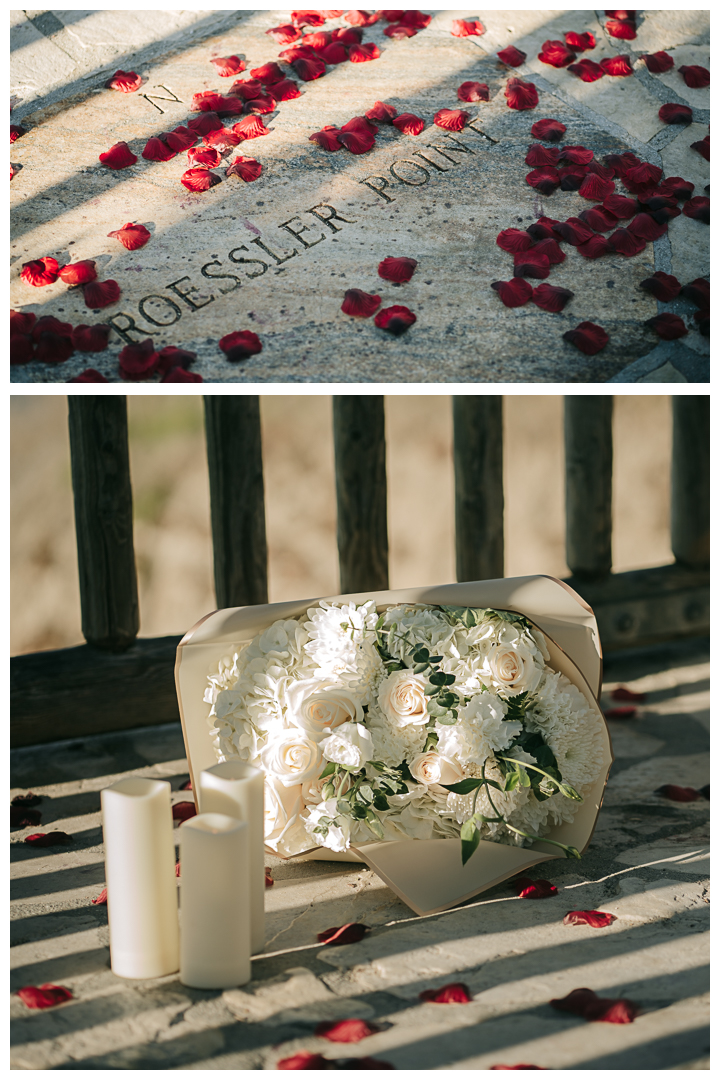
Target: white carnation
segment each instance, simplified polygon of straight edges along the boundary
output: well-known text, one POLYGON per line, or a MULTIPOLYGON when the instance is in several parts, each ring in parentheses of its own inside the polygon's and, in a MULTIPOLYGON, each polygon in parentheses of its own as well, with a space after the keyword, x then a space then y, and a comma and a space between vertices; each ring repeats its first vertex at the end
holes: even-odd
POLYGON ((365 726, 355 723, 345 723, 338 727, 326 738, 319 743, 319 747, 327 761, 336 763, 351 772, 358 772, 374 754, 374 749, 372 735, 365 726))

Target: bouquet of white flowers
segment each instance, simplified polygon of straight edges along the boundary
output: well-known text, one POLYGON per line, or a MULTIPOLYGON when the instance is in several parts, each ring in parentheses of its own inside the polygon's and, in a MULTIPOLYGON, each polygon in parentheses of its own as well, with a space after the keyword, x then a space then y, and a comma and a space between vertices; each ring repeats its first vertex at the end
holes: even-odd
POLYGON ((293 856, 319 846, 338 852, 381 841, 459 839, 463 865, 474 854, 481 840, 524 848, 543 840, 571 857, 580 857, 576 847, 547 837, 553 827, 572 822, 579 804, 607 770, 607 733, 599 711, 567 676, 552 668, 545 634, 524 615, 500 609, 409 603, 382 606, 368 602, 319 602, 299 616, 277 620, 219 661, 209 675, 204 700, 210 707, 211 737, 218 762, 238 757, 266 774, 266 844, 280 855, 293 856))

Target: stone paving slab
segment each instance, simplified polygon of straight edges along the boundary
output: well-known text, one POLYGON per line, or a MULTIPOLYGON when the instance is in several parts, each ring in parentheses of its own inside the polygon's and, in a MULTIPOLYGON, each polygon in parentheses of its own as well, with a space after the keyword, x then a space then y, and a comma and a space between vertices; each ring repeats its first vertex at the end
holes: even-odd
POLYGON ((261 162, 264 173, 251 186, 232 176, 206 193, 192 195, 178 182, 188 163, 183 153, 165 164, 144 161, 117 173, 104 168, 97 156, 122 139, 139 155, 148 138, 187 121, 194 92, 229 88, 209 64, 209 56, 237 53, 252 67, 276 59, 281 49, 265 33, 290 15, 281 11, 139 13, 97 12, 12 13, 14 118, 29 129, 12 147, 12 162, 21 166, 12 183, 11 303, 17 309, 82 323, 111 322, 110 347, 101 354, 76 354, 64 364, 32 363, 11 368, 12 382, 66 381, 90 365, 117 382, 120 347, 151 335, 156 346, 181 345, 199 354, 194 370, 214 382, 501 382, 708 381, 709 343, 695 329, 663 352, 645 320, 663 310, 675 311, 691 325, 694 308, 686 301, 660 304, 637 286, 657 268, 686 280, 709 274, 709 228, 683 216, 671 221, 668 234, 630 260, 614 254, 587 261, 570 245, 549 280, 576 293, 562 313, 553 315, 534 306, 505 309, 489 283, 512 278, 512 258, 494 243, 500 229, 528 225, 543 213, 563 221, 591 205, 572 191, 542 197, 524 182, 531 124, 546 115, 567 124, 566 143, 588 145, 597 157, 626 150, 693 181, 701 195, 710 176, 706 161, 687 147, 709 131, 709 92, 687 89, 675 70, 660 78, 649 74, 639 56, 647 49, 666 49, 681 62, 708 63, 708 11, 644 11, 634 43, 609 39, 597 11, 480 11, 486 35, 462 39, 450 36, 451 20, 468 12, 436 12, 428 28, 409 40, 388 40, 380 22, 364 33, 382 49, 379 60, 337 65, 265 118, 272 132, 238 148, 261 162), (326 124, 342 124, 380 100, 423 116, 427 128, 416 138, 383 125, 371 154, 325 153, 307 138, 326 124), (536 60, 542 41, 588 29, 598 38, 593 57, 629 54, 635 74, 588 84, 536 60), (61 262, 92 257, 102 279, 117 279, 123 295, 107 309, 87 310, 81 291, 58 282, 39 290, 19 280, 22 262, 52 254, 61 262), (368 320, 350 320, 339 308, 348 287, 357 287, 414 310, 418 321, 403 337, 393 339, 368 320), (468 78, 488 83, 491 102, 468 106, 472 121, 461 134, 449 133, 431 124, 437 109, 458 106, 456 87, 468 78), (239 364, 229 363, 216 345, 221 335, 249 328, 261 337, 264 351, 239 364), (561 336, 584 319, 601 323, 611 340, 599 355, 587 358, 561 336), (512 73, 536 82, 539 107, 519 113, 508 109, 503 88, 512 73), (419 261, 413 281, 399 287, 379 279, 376 268, 382 257, 401 254, 419 261), (129 220, 142 221, 154 235, 145 248, 129 253, 106 234, 129 220), (687 130, 660 122, 657 109, 669 99, 692 105, 696 122, 687 130), (137 70, 145 81, 139 93, 124 96, 103 86, 116 66, 137 70), (525 65, 509 73, 494 54, 510 43, 528 53, 525 65))
POLYGON ((519 900, 508 882, 453 910, 429 917, 416 917, 370 870, 356 865, 269 858, 276 884, 266 891, 267 937, 265 952, 253 960, 253 982, 225 993, 183 988, 177 976, 147 981, 118 979, 110 972, 106 909, 90 904, 105 883, 98 793, 123 774, 170 779, 174 802, 186 799, 187 766, 179 727, 168 725, 12 752, 12 793, 31 789, 43 794, 42 824, 74 835, 73 847, 42 851, 21 843, 34 828, 12 832, 12 989, 49 982, 69 987, 74 1000, 47 1012, 33 1012, 11 997, 12 1065, 13 1069, 274 1069, 280 1059, 307 1048, 334 1060, 370 1055, 403 1070, 487 1069, 496 1064, 532 1063, 548 1069, 708 1069, 708 802, 672 803, 653 793, 663 782, 700 787, 709 782, 707 643, 692 642, 615 654, 606 659, 603 705, 610 706, 609 690, 620 684, 648 694, 635 719, 609 722, 616 758, 592 843, 580 864, 559 860, 544 864, 543 873, 559 887, 557 896, 536 903, 519 900), (629 1025, 591 1024, 552 1009, 548 1001, 585 985, 604 995, 627 996, 642 1005, 642 1014, 629 1025), (382 1030, 353 1047, 336 1046, 312 1034, 320 1019, 371 1018, 382 1030), (469 1004, 446 1006, 420 1002, 419 991, 454 981, 466 982, 474 998, 469 1004), (318 946, 318 931, 356 920, 370 926, 372 932, 354 946, 318 946), (612 912, 617 921, 603 931, 562 924, 565 911, 590 908, 612 912))

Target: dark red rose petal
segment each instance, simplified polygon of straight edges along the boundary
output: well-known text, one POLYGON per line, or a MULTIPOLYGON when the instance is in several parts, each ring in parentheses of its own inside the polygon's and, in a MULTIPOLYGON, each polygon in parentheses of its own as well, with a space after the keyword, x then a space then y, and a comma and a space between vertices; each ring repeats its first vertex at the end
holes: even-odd
POLYGON ((710 300, 710 286, 709 282, 702 278, 697 278, 692 282, 682 287, 681 292, 683 296, 689 299, 696 307, 704 309, 709 308, 710 300))
POLYGON ((618 218, 602 205, 598 205, 583 211, 579 214, 579 218, 595 231, 600 233, 609 231, 617 226, 618 218))
POLYGON ((545 898, 557 894, 557 887, 553 885, 548 881, 544 879, 534 880, 528 877, 523 876, 515 879, 513 883, 518 897, 523 898, 545 898))
MULTIPOLYGON (((650 277, 644 280, 640 283, 640 287, 649 292, 657 299, 663 302, 668 302, 676 298, 680 293, 681 286, 677 278, 661 271, 657 271, 650 277)), ((614 691, 613 696, 617 697, 618 691, 614 691)), ((635 700, 635 697, 626 699, 627 700, 635 700)), ((632 693, 630 690, 625 693, 632 693)), ((642 699, 646 695, 641 695, 642 699)))
POLYGON ((203 136, 214 130, 222 129, 222 123, 215 112, 208 112, 192 120, 188 121, 187 128, 198 135, 203 136))
POLYGON ((106 87, 125 93, 131 93, 136 91, 142 85, 142 80, 140 76, 134 72, 126 72, 119 70, 105 83, 106 87))
POLYGON ((341 27, 332 31, 332 40, 341 42, 347 45, 362 43, 363 32, 361 28, 341 27))
POLYGON ((375 43, 368 43, 360 45, 350 45, 348 52, 348 57, 351 63, 361 63, 377 59, 380 55, 380 51, 375 43))
POLYGON ((364 115, 354 117, 349 121, 342 125, 340 129, 343 132, 349 132, 367 134, 374 136, 379 131, 378 126, 370 122, 364 115))
POLYGON ((91 900, 92 905, 107 906, 107 887, 104 887, 99 895, 91 900))
POLYGON ((699 792, 695 789, 691 787, 685 787, 669 784, 658 788, 655 793, 671 801, 680 802, 690 802, 695 801, 700 798, 699 792))
POLYGON ((328 1069, 332 1067, 332 1063, 320 1054, 314 1053, 307 1051, 302 1051, 296 1054, 278 1061, 275 1067, 278 1070, 303 1069, 328 1069))
POLYGON ((605 165, 614 169, 616 176, 623 178, 628 169, 634 166, 642 164, 639 158, 629 150, 620 154, 614 154, 606 155, 604 159, 605 165))
POLYGON ((481 36, 485 33, 485 28, 479 20, 467 20, 457 19, 452 21, 451 30, 451 34, 456 37, 481 36))
POLYGON ((93 281, 83 286, 83 293, 85 305, 91 309, 103 308, 111 305, 115 303, 119 300, 121 293, 118 283, 111 279, 106 281, 93 281))
POLYGON ((562 311, 566 304, 575 295, 572 291, 545 283, 534 288, 533 292, 532 301, 543 310, 555 313, 562 311))
POLYGON ((538 103, 538 96, 535 84, 529 82, 525 82, 517 78, 510 78, 504 92, 507 99, 508 108, 518 111, 528 110, 536 107, 538 103))
POLYGON ((703 88, 709 86, 710 80, 710 75, 709 70, 697 65, 683 65, 678 70, 682 76, 687 86, 691 88, 703 88))
POLYGON ((77 376, 67 381, 71 383, 107 383, 109 380, 94 368, 87 368, 77 376))
POLYGON ((603 207, 619 219, 626 219, 632 217, 639 209, 639 205, 637 201, 616 193, 609 196, 603 200, 603 207))
POLYGON ((547 237, 554 238, 558 238, 554 232, 553 227, 558 223, 555 219, 551 219, 546 217, 540 217, 538 221, 528 226, 527 231, 534 241, 538 241, 547 237))
POLYGON ((328 16, 325 12, 313 10, 300 10, 291 12, 291 20, 293 24, 299 27, 306 26, 312 26, 314 27, 323 25, 326 17, 336 17, 334 16, 328 16))
POLYGON ((595 235, 588 240, 577 245, 576 250, 585 258, 595 259, 612 252, 612 248, 608 240, 604 237, 595 235))
POLYGON ((345 292, 345 296, 340 309, 347 315, 365 318, 375 314, 382 302, 381 297, 376 295, 369 294, 359 289, 350 289, 345 292))
POLYGON ((661 313, 645 321, 645 324, 655 331, 662 340, 674 340, 686 335, 689 332, 683 320, 679 316, 668 313, 661 313))
POLYGON ((337 1021, 324 1021, 318 1024, 314 1031, 315 1035, 336 1043, 355 1043, 381 1030, 376 1024, 362 1019, 353 1018, 337 1021))
POLYGON ((265 888, 268 888, 274 886, 274 880, 272 876, 272 872, 270 867, 264 867, 264 882, 265 888))
POLYGON ((552 167, 544 167, 531 171, 525 178, 527 183, 538 190, 543 194, 548 195, 555 191, 560 186, 561 178, 557 169, 552 167))
MULTIPOLYGON (((161 374, 166 374, 179 367, 186 368, 190 366, 197 358, 197 354, 191 351, 173 346, 165 346, 157 355, 156 371, 161 374)), ((187 789, 184 784, 180 790, 191 790, 191 786, 187 789)))
POLYGON ((337 135, 338 142, 355 155, 360 155, 369 152, 373 147, 375 143, 373 135, 369 132, 355 131, 346 131, 340 130, 337 135))
POLYGON ((163 138, 169 147, 176 152, 181 152, 191 146, 196 142, 198 137, 197 133, 184 126, 179 126, 171 132, 167 132, 163 134, 163 138))
POLYGON ((642 239, 636 236, 627 229, 621 227, 609 237, 609 241, 614 251, 627 257, 633 257, 643 251, 646 246, 646 242, 642 239))
POLYGON ((538 59, 545 64, 558 68, 566 67, 576 59, 575 53, 568 49, 564 41, 558 40, 548 40, 543 43, 541 51, 538 55, 538 59))
POLYGON ((682 124, 684 125, 692 123, 693 116, 692 109, 684 105, 676 103, 669 103, 662 106, 659 110, 658 114, 660 119, 664 122, 670 124, 682 124))
POLYGON ((226 170, 226 176, 236 175, 246 182, 252 182, 258 178, 261 174, 262 168, 261 164, 254 159, 238 156, 230 165, 226 170))
POLYGON ((605 70, 597 63, 589 59, 585 58, 575 63, 571 63, 567 69, 584 82, 590 83, 596 81, 605 75, 605 70))
POLYGON ((531 128, 531 134, 536 138, 546 141, 559 142, 568 128, 557 120, 551 118, 547 118, 535 122, 531 128))
POLYGON ((459 100, 471 103, 482 101, 489 101, 489 89, 487 85, 479 82, 468 81, 461 84, 457 91, 457 95, 459 100))
POLYGON ((579 165, 588 165, 593 159, 593 151, 579 145, 566 145, 561 148, 559 152, 559 160, 579 165))
MULTIPOLYGON (((329 45, 332 41, 332 31, 317 31, 303 36, 303 44, 316 49, 322 49, 329 45)), ((251 74, 256 75, 255 69, 251 74)))
POLYGON ((309 136, 309 141, 314 141, 324 149, 333 152, 341 149, 341 144, 338 139, 339 131, 336 127, 328 126, 321 131, 309 136))
POLYGON ((291 24, 283 25, 266 31, 266 33, 274 39, 278 44, 289 44, 298 40, 301 36, 301 31, 291 24))
POLYGON ((222 154, 238 145, 242 141, 240 137, 231 131, 221 129, 210 133, 203 138, 204 145, 217 151, 222 154))
POLYGON ((396 24, 388 27, 383 30, 383 34, 388 37, 394 39, 400 39, 409 38, 415 36, 418 32, 416 28, 400 24, 396 24))
POLYGON ((228 360, 233 362, 243 360, 262 351, 262 344, 258 336, 249 330, 232 332, 221 338, 218 344, 221 350, 225 352, 228 360))
POLYGON ((38 361, 46 363, 63 363, 73 354, 74 348, 70 334, 60 334, 52 332, 44 332, 39 335, 35 356, 38 361))
MULTIPOLYGON (((32 792, 29 792, 24 794, 18 794, 11 799, 11 806, 32 807, 39 805, 44 797, 32 792)), ((33 322, 36 316, 32 315, 33 322)))
POLYGON ((10 810, 10 822, 11 828, 33 827, 39 825, 42 819, 42 813, 35 809, 11 805, 10 810))
POLYGON ((99 352, 107 348, 111 326, 102 324, 88 325, 83 324, 75 327, 72 332, 72 342, 75 350, 83 352, 99 352))
POLYGON ((232 129, 234 133, 240 136, 244 139, 250 139, 267 135, 270 133, 263 120, 259 117, 255 115, 251 115, 245 117, 234 125, 232 129))
POLYGON ((615 176, 615 170, 611 167, 599 164, 598 162, 592 161, 587 166, 588 173, 591 173, 600 177, 605 180, 612 180, 615 176))
POLYGON ((101 163, 114 170, 120 170, 133 165, 138 161, 137 156, 131 152, 126 142, 121 142, 114 144, 107 152, 99 154, 99 159, 101 163))
POLYGON ((593 1022, 628 1023, 632 1022, 638 1014, 640 1010, 639 1006, 627 999, 609 999, 599 998, 594 991, 584 988, 571 991, 565 998, 551 1000, 550 1005, 556 1009, 580 1016, 586 1020, 593 1022))
POLYGON ((38 342, 43 334, 50 333, 71 337, 72 331, 72 327, 70 323, 64 323, 53 316, 43 316, 34 323, 32 330, 32 338, 34 342, 38 342))
POLYGON ((563 919, 564 925, 581 925, 585 924, 595 928, 602 928, 610 925, 616 920, 616 916, 606 912, 590 910, 578 910, 568 912, 563 919))
POLYGON ((633 74, 632 62, 630 57, 626 55, 617 56, 600 60, 600 65, 606 75, 618 77, 626 77, 633 74))
POLYGON ((640 192, 649 185, 657 185, 661 179, 662 173, 661 168, 646 162, 641 162, 640 164, 634 165, 627 169, 622 177, 623 183, 632 193, 640 192))
POLYGON ((417 136, 424 130, 424 120, 413 114, 409 113, 402 113, 392 120, 392 125, 404 134, 417 136))
POLYGON ((416 315, 406 307, 401 305, 393 305, 389 307, 381 310, 375 317, 374 322, 377 327, 386 331, 395 336, 399 336, 405 332, 416 322, 416 315))
POLYGON ((404 10, 398 9, 394 9, 390 10, 382 10, 378 13, 381 20, 391 23, 400 21, 403 17, 405 13, 404 10))
MULTIPOLYGON (((610 697, 615 700, 635 702, 641 703, 645 702, 647 694, 631 690, 625 687, 617 687, 611 691, 610 697)), ((669 282, 678 281, 670 275, 664 274, 661 272, 657 272, 653 277, 667 279, 669 282)), ((645 282, 640 284, 644 286, 645 282)), ((663 299, 661 296, 657 299, 663 299)))
POLYGON ((376 101, 373 107, 365 112, 365 116, 368 120, 380 124, 390 124, 397 115, 397 110, 392 106, 384 103, 380 101, 376 101))
POLYGON ((183 822, 195 816, 197 812, 194 802, 186 801, 175 803, 172 807, 172 816, 173 820, 183 822))
POLYGON ((224 96, 211 91, 194 95, 191 107, 193 111, 200 111, 204 113, 213 113, 219 116, 238 115, 243 111, 243 100, 235 94, 224 96))
POLYGON ((420 1000, 436 1003, 467 1003, 472 1001, 472 996, 467 985, 462 983, 452 983, 436 989, 430 989, 422 991, 419 995, 420 1000))
POLYGON ((25 838, 24 843, 36 847, 42 847, 65 846, 73 843, 73 837, 64 832, 54 831, 46 834, 42 833, 34 834, 25 838))
POLYGON ((653 213, 658 210, 663 209, 673 209, 677 208, 677 200, 673 197, 658 194, 656 189, 656 192, 649 196, 644 196, 638 200, 645 208, 647 213, 653 213))
POLYGON ((565 43, 568 48, 576 52, 586 51, 595 48, 596 42, 594 35, 589 31, 581 34, 574 32, 567 32, 565 35, 565 43))
POLYGON ((151 234, 144 225, 128 222, 118 230, 109 233, 107 237, 117 239, 129 250, 135 250, 142 247, 151 239, 151 234))
POLYGON ((525 231, 513 228, 501 231, 496 238, 497 245, 503 250, 513 254, 527 250, 533 246, 533 238, 525 231))
POLYGON ((469 112, 462 110, 440 109, 434 116, 434 124, 439 127, 452 131, 462 131, 466 124, 470 116, 469 112))
POLYGON ((17 991, 19 997, 28 1008, 37 1009, 43 1009, 55 1006, 71 1000, 73 996, 71 992, 63 987, 50 984, 43 984, 39 987, 24 987, 17 991))
POLYGON ((498 58, 505 64, 512 67, 519 67, 526 60, 527 54, 511 45, 505 48, 497 53, 498 58))
POLYGON ((515 255, 514 270, 515 277, 529 277, 539 279, 544 279, 549 276, 550 268, 550 260, 548 255, 536 252, 535 250, 529 250, 515 255))
POLYGON ((232 76, 240 73, 245 70, 245 63, 238 56, 234 55, 226 58, 211 58, 210 61, 214 66, 218 75, 223 78, 232 76))
POLYGON ((217 167, 221 161, 221 156, 218 150, 210 146, 202 146, 192 148, 187 151, 189 165, 209 169, 217 167))
POLYGON ((239 80, 232 84, 230 94, 238 96, 247 102, 260 96, 266 88, 262 84, 259 79, 250 78, 243 80, 239 80))
POLYGON ((683 214, 688 217, 702 222, 709 225, 710 221, 710 199, 703 197, 694 197, 686 202, 683 208, 683 214))
MULTIPOLYGON (((268 88, 268 93, 265 95, 261 95, 246 102, 244 108, 244 112, 252 114, 267 114, 276 110, 276 100, 272 92, 272 88, 268 88)), ((299 93, 292 96, 300 96, 299 93)))
POLYGON ((34 353, 34 346, 32 340, 28 334, 16 334, 11 332, 10 341, 10 364, 24 364, 29 362, 33 359, 34 353))
POLYGON ((587 166, 573 165, 568 165, 559 169, 560 185, 561 190, 566 191, 578 191, 582 184, 588 172, 587 166))
MULTIPOLYGON (((431 21, 432 17, 430 14, 425 14, 418 10, 405 10, 401 20, 404 25, 411 25, 419 29, 423 29, 427 27, 431 21)), ((484 33, 484 29, 478 20, 477 24, 480 34, 484 33)))
POLYGON ((638 237, 652 242, 656 240, 667 232, 667 225, 658 223, 648 213, 639 213, 628 226, 628 231, 638 237))
POLYGON ((553 227, 554 234, 560 239, 573 245, 577 245, 588 240, 593 236, 593 232, 591 228, 577 217, 571 217, 565 222, 558 222, 553 227))
POLYGON ((20 126, 14 125, 10 125, 10 143, 13 143, 19 138, 26 133, 26 130, 20 126))
POLYGON ((637 714, 637 708, 634 706, 620 706, 605 710, 604 714, 607 719, 619 720, 620 719, 625 720, 634 718, 637 714))
POLYGON ((591 200, 602 200, 613 194, 615 190, 613 181, 603 179, 599 176, 595 174, 588 174, 583 181, 578 192, 581 197, 591 200))
POLYGON ((529 148, 524 163, 531 167, 557 166, 560 154, 559 148, 555 147, 546 147, 536 143, 529 148))
POLYGON ((615 20, 611 19, 605 25, 607 32, 611 37, 622 40, 633 40, 637 37, 634 25, 630 21, 615 20))
POLYGON ((336 946, 354 943, 363 939, 369 928, 360 923, 348 923, 341 927, 332 927, 317 934, 317 940, 322 943, 336 946))
POLYGON ((23 264, 21 274, 21 279, 28 284, 37 287, 42 287, 54 283, 57 279, 59 275, 59 265, 56 259, 49 257, 45 257, 40 259, 23 264))
POLYGON ((274 84, 268 88, 268 93, 276 102, 292 100, 301 96, 301 93, 296 83, 289 79, 284 79, 279 82, 274 84))
POLYGON ((491 283, 491 287, 497 292, 502 302, 506 307, 513 308, 522 306, 528 302, 532 297, 533 291, 532 287, 524 278, 515 277, 508 282, 496 281, 491 283))
POLYGON ((173 149, 160 138, 156 137, 152 137, 148 141, 142 153, 142 157, 147 160, 162 162, 170 160, 176 156, 176 151, 173 149))
POLYGON ((201 192, 206 191, 217 184, 221 182, 219 177, 205 168, 191 168, 184 173, 180 179, 182 184, 191 192, 201 192))
POLYGON ((640 58, 645 61, 647 69, 651 72, 656 74, 665 72, 671 69, 674 65, 674 60, 669 54, 663 51, 659 51, 652 54, 642 54, 640 58))
POLYGON ((353 26, 358 26, 363 27, 374 24, 379 18, 379 13, 371 14, 366 11, 359 10, 355 11, 347 11, 344 16, 346 22, 353 26))
POLYGON ((403 283, 409 281, 412 277, 417 266, 417 261, 408 257, 387 257, 378 265, 378 273, 381 278, 397 283, 403 283))
POLYGON ((547 255, 551 266, 561 264, 565 259, 565 254, 554 237, 550 237, 538 241, 532 250, 534 255, 547 255))
POLYGON ((160 381, 163 383, 199 383, 204 381, 202 376, 198 373, 190 372, 181 367, 176 367, 171 369, 168 373, 164 375, 160 381))
POLYGON ((565 340, 574 345, 581 351, 588 355, 594 355, 603 349, 609 340, 607 333, 599 326, 588 321, 583 321, 574 329, 566 332, 563 336, 565 340))
POLYGON ((127 380, 139 380, 153 374, 156 369, 159 359, 159 353, 154 351, 153 340, 149 338, 142 342, 125 346, 121 351, 119 357, 119 367, 121 376, 127 380))
POLYGON ((694 142, 689 147, 699 153, 705 160, 710 161, 710 137, 708 134, 703 140, 694 142))

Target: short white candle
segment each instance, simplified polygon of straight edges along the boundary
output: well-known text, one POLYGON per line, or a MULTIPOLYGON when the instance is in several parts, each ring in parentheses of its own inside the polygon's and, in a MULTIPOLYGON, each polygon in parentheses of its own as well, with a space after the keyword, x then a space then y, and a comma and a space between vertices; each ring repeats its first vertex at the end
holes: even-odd
POLYGON ((128 978, 153 978, 177 972, 179 967, 179 944, 178 911, 173 829, 169 782, 131 776, 101 791, 111 963, 113 974, 128 978))
POLYGON ((223 813, 248 823, 249 840, 248 847, 248 865, 251 923, 251 947, 254 954, 262 951, 265 943, 264 908, 265 896, 264 851, 264 772, 239 761, 226 761, 201 772, 198 792, 200 813, 223 813))
POLYGON ((243 985, 251 979, 250 942, 250 910, 247 868, 249 826, 235 817, 214 813, 205 813, 188 820, 179 829, 181 851, 180 942, 180 979, 183 984, 200 989, 225 989, 243 985))

